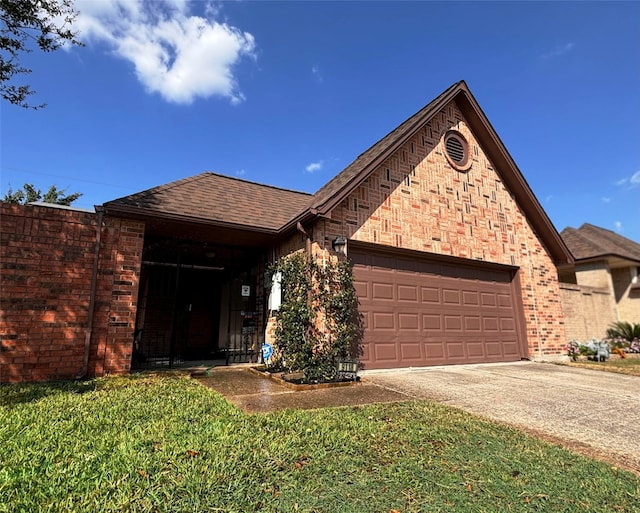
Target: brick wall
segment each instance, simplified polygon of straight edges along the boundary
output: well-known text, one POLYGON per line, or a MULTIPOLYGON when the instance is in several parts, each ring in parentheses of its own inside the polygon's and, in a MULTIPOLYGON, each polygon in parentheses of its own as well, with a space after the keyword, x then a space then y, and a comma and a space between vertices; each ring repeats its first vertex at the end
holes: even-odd
MULTIPOLYGON (((89 307, 96 237, 97 217, 96 213, 53 207, 9 205, 2 203, 0 207, 0 382, 38 381, 74 378, 81 371, 89 316, 89 307)), ((141 223, 107 217, 103 228, 95 302, 95 312, 88 373, 92 375, 125 372, 129 370, 144 227, 141 223)))
POLYGON ((98 270, 94 325, 91 343, 89 366, 89 374, 95 376, 126 373, 130 370, 141 264, 144 236, 144 223, 125 219, 107 217, 104 221, 98 270))
POLYGON ((351 239, 445 255, 518 266, 529 351, 532 356, 563 353, 566 342, 556 268, 537 235, 470 130, 457 106, 452 102, 420 129, 415 136, 378 167, 346 200, 331 213, 331 219, 319 221, 314 228, 312 237, 328 250, 334 237, 345 235, 351 239), (469 141, 473 164, 468 172, 458 172, 450 166, 443 152, 442 136, 450 129, 458 129, 469 141))
POLYGON ((605 289, 565 283, 560 283, 560 295, 564 311, 566 335, 567 341, 571 340, 586 341, 592 338, 605 338, 607 328, 617 317, 615 301, 611 293, 605 289))

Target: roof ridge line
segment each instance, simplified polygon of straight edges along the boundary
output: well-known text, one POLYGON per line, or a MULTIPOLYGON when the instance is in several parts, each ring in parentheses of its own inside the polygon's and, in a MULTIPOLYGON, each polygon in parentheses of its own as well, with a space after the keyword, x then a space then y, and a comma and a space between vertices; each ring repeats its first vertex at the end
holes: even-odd
POLYGON ((578 230, 576 230, 576 235, 588 243, 592 246, 596 248, 600 251, 604 253, 608 252, 607 248, 605 247, 596 240, 595 240, 586 233, 583 233, 578 230))

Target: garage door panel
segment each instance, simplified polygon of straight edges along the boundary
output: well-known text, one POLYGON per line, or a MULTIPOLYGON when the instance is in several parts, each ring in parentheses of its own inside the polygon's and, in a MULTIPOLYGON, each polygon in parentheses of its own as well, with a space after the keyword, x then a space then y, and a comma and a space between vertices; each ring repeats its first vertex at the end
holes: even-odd
POLYGON ((454 289, 442 289, 442 303, 446 305, 461 305, 461 291, 454 289))
POLYGON ((457 332, 461 332, 463 324, 462 317, 461 315, 444 315, 444 329, 448 332, 454 331, 457 332))
POLYGON ((512 341, 503 341, 502 346, 503 355, 507 357, 519 357, 519 348, 517 340, 513 339, 512 341))
POLYGON ((434 331, 438 331, 442 330, 443 326, 441 315, 437 313, 432 314, 423 314, 422 316, 423 326, 423 330, 430 332, 434 331))
POLYGON ((369 288, 370 283, 366 281, 358 281, 354 280, 353 282, 356 294, 359 299, 370 299, 370 286, 369 288))
POLYGON ((482 332, 481 318, 478 316, 474 316, 466 315, 464 318, 464 329, 466 333, 473 332, 482 332))
POLYGON ((487 355, 491 357, 497 357, 502 355, 503 351, 504 342, 497 342, 489 341, 485 343, 487 355))
POLYGON ((380 300, 393 300, 394 298, 393 290, 394 288, 392 284, 387 283, 373 282, 371 287, 372 291, 371 299, 375 301, 380 300))
POLYGON ((416 343, 401 343, 401 355, 403 361, 412 362, 417 362, 419 363, 423 361, 423 357, 421 349, 421 345, 419 341, 414 342, 416 343))
POLYGON ((418 301, 418 293, 417 286, 413 285, 408 285, 398 284, 397 289, 397 293, 398 301, 404 301, 408 302, 417 303, 418 301))
POLYGON ((481 358, 485 356, 485 344, 481 339, 476 341, 468 341, 466 345, 467 352, 467 356, 471 358, 481 358))
POLYGON ((504 333, 507 332, 515 332, 516 326, 513 318, 509 318, 501 317, 500 320, 500 331, 504 333))
POLYGON ((440 304, 440 289, 433 287, 427 287, 423 286, 421 289, 421 297, 422 303, 431 303, 440 304))
POLYGON ((419 316, 417 312, 415 313, 402 313, 398 314, 398 326, 400 330, 406 331, 410 332, 411 331, 419 333, 420 329, 419 320, 419 316))
POLYGON ((398 346, 394 343, 379 343, 374 345, 374 350, 375 360, 378 362, 397 362, 399 358, 398 357, 398 346))
POLYGON ((512 304, 511 297, 509 294, 507 294, 502 293, 497 295, 497 302, 499 307, 506 308, 511 308, 512 304))
POLYGON ((493 307, 497 306, 497 302, 496 295, 493 293, 484 292, 480 294, 481 306, 484 307, 493 307))
POLYGON ((477 291, 471 290, 462 290, 462 302, 464 306, 474 306, 474 307, 479 305, 479 295, 477 291))
POLYGON ((372 357, 371 351, 371 347, 373 347, 373 343, 366 343, 368 344, 363 344, 361 359, 364 362, 373 362, 374 360, 372 357))
POLYGON ((482 322, 482 330, 486 333, 490 333, 494 336, 499 331, 498 326, 499 326, 497 317, 483 317, 482 322))
POLYGON ((356 250, 354 258, 354 281, 365 323, 365 335, 363 361, 366 368, 385 368, 493 361, 516 361, 522 356, 517 332, 516 303, 512 296, 511 271, 475 267, 471 262, 467 265, 444 264, 438 261, 430 261, 425 258, 394 257, 389 255, 363 255, 356 250))
POLYGON ((425 342, 424 344, 425 356, 427 361, 439 362, 443 362, 445 357, 445 348, 443 342, 425 342))
POLYGON ((377 312, 373 312, 373 330, 389 330, 396 331, 396 326, 394 320, 394 315, 391 313, 377 312))
POLYGON ((450 359, 461 359, 465 357, 464 345, 462 342, 456 341, 449 341, 446 345, 447 357, 450 359))

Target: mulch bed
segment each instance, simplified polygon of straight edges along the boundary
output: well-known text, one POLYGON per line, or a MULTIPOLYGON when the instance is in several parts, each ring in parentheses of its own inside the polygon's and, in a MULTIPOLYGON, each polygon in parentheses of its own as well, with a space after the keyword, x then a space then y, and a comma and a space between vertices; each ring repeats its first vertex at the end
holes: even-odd
POLYGON ((331 382, 311 384, 300 383, 283 378, 284 373, 272 373, 267 371, 262 367, 252 367, 247 370, 266 379, 269 379, 274 381, 281 385, 293 390, 303 391, 308 390, 324 389, 349 386, 362 384, 359 378, 355 381, 347 381, 331 382))

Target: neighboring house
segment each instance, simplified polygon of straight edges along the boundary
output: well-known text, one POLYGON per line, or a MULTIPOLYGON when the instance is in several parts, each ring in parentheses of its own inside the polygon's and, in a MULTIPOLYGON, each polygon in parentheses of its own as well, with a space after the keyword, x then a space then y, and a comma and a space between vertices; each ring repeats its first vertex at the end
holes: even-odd
POLYGON ((563 301, 565 309, 568 337, 584 340, 594 337, 604 337, 608 326, 615 321, 640 322, 640 244, 609 230, 585 223, 578 229, 568 227, 561 232, 561 236, 575 258, 575 265, 561 267, 559 275, 563 292, 563 301))
MULTIPOLYGON (((273 313, 268 309, 267 265, 294 251, 304 251, 320 261, 343 250, 354 265, 354 277, 365 327, 363 365, 368 369, 516 360, 562 354, 566 341, 556 266, 573 264, 571 255, 465 83, 459 81, 371 147, 313 195, 262 185, 208 172, 105 203, 98 211, 96 225, 104 225, 99 258, 94 262, 94 279, 104 297, 87 300, 85 360, 88 374, 128 371, 132 367, 226 356, 231 361, 251 358, 264 341, 272 341, 273 313), (110 292, 101 288, 107 277, 113 279, 110 292)), ((3 329, 12 336, 13 351, 30 338, 5 321, 3 329)), ((5 376, 13 361, 4 353, 5 376)), ((9 372, 9 380, 21 380, 19 371, 9 372)))

